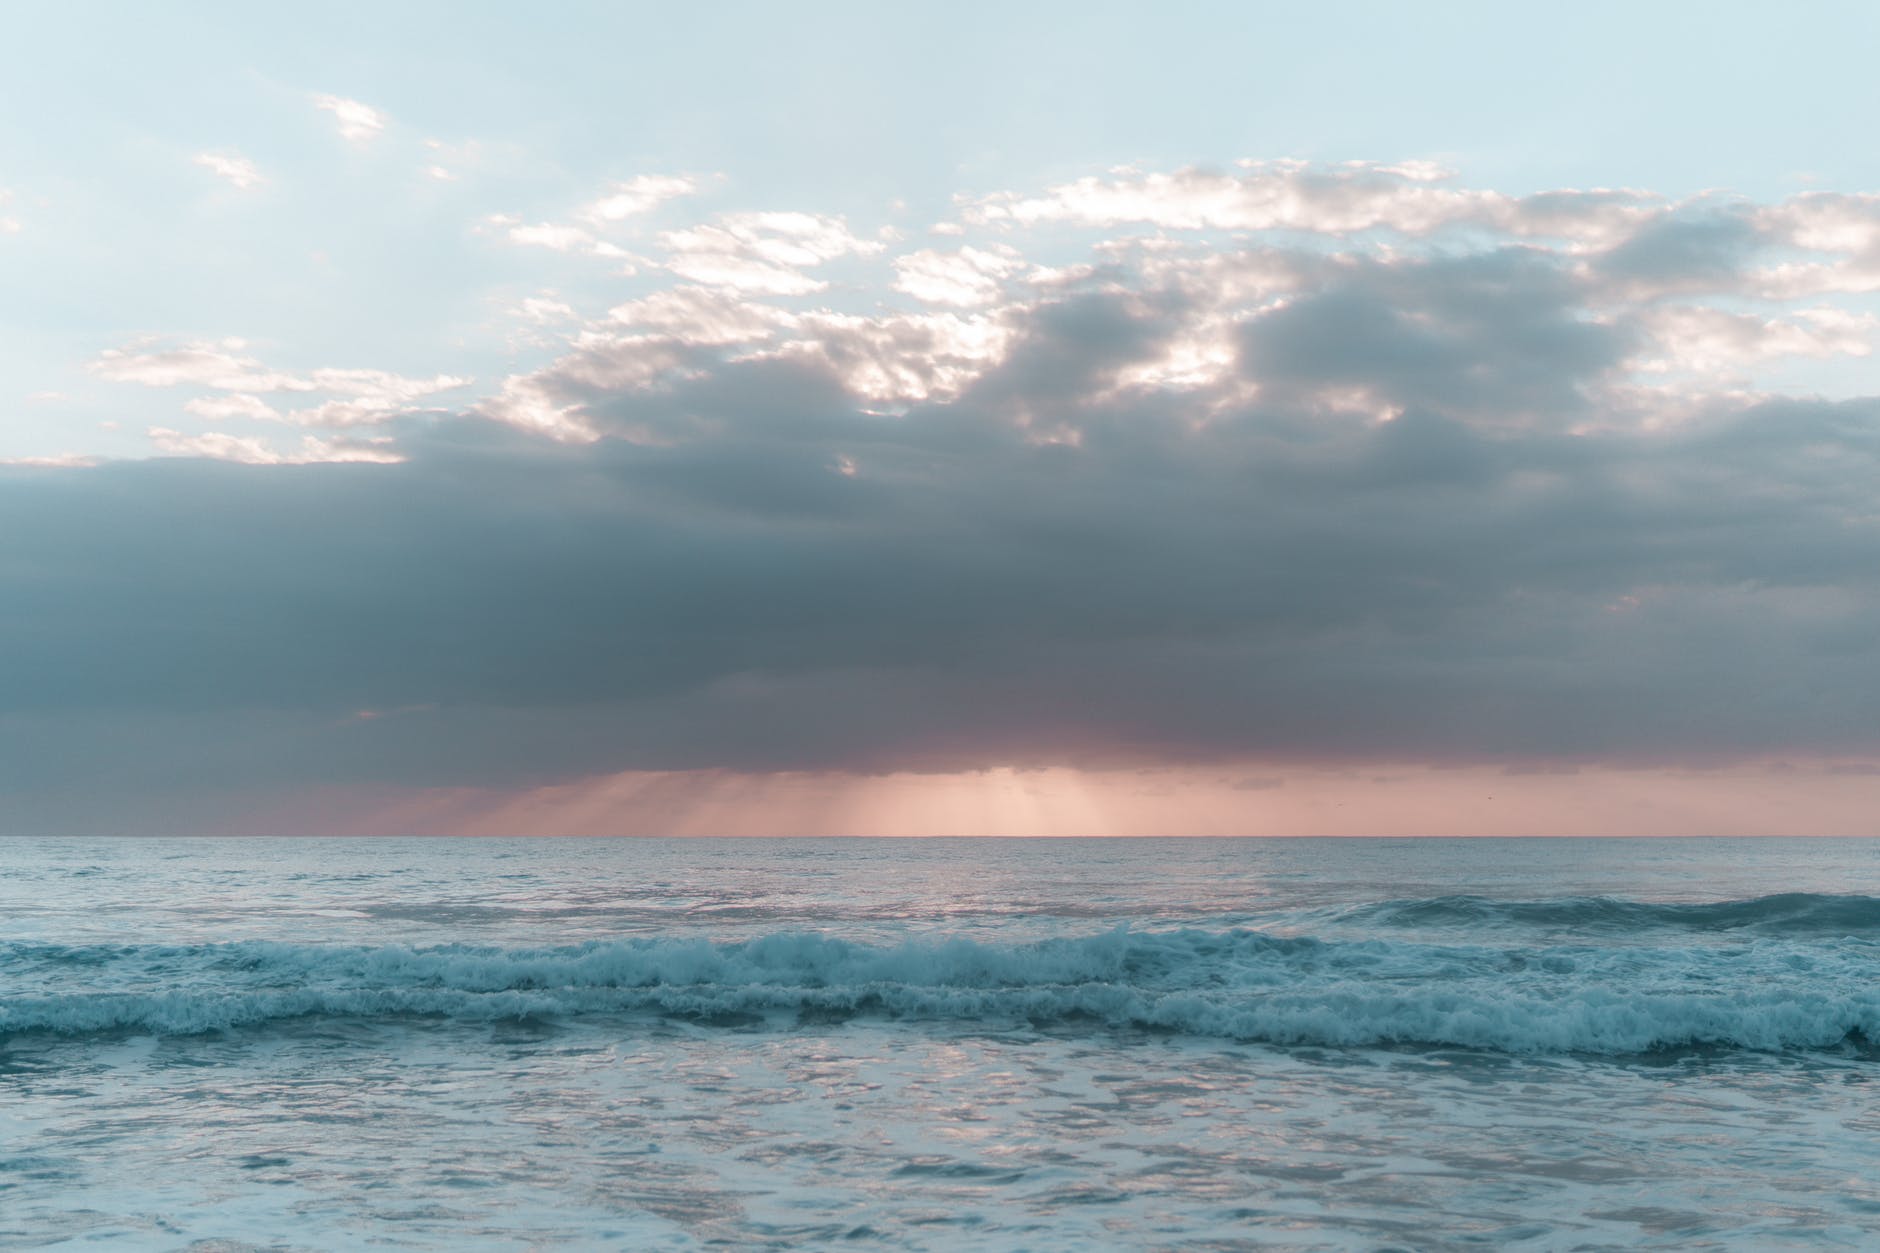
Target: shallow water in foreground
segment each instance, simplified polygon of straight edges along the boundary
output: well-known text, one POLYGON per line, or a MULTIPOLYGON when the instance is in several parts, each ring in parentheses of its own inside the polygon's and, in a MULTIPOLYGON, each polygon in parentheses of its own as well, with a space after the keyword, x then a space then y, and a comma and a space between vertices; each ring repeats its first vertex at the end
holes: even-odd
POLYGON ((917 1248, 1870 1248, 1880 1241, 1880 841, 234 841, 14 839, 0 852, 0 1248, 670 1248, 819 1246, 917 1248))

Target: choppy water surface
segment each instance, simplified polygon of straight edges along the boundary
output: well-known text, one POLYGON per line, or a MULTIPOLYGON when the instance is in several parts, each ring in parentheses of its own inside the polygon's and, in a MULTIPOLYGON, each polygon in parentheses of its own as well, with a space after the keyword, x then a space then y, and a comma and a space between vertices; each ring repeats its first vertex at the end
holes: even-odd
POLYGON ((920 1248, 1870 1248, 1880 1241, 1880 846, 1872 841, 239 841, 12 839, 0 852, 0 1247, 668 1248, 817 1246, 920 1248))

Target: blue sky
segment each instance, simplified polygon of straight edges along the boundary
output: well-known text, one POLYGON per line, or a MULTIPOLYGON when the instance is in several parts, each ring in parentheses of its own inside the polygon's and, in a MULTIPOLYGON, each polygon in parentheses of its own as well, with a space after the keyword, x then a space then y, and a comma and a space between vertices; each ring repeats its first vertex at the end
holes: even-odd
POLYGON ((1679 820, 1770 827, 1746 796, 1836 796, 1835 828, 1880 814, 1880 539, 1870 493, 1880 449, 1880 156, 1866 140, 1880 13, 1867 7, 1246 5, 649 6, 329 5, 308 16, 242 5, 13 4, 0 79, 0 596, 15 608, 0 625, 0 789, 31 822, 78 829, 160 811, 184 827, 287 830, 344 809, 361 829, 664 829, 688 795, 724 824, 761 831, 784 787, 799 823, 898 813, 894 780, 965 780, 921 811, 961 822, 1048 779, 1058 814, 1155 811, 1139 772, 1176 772, 1205 829, 1324 830, 1415 806, 1435 829, 1457 789, 1493 776, 1541 830, 1574 770, 1626 777, 1574 830, 1669 830, 1679 820))

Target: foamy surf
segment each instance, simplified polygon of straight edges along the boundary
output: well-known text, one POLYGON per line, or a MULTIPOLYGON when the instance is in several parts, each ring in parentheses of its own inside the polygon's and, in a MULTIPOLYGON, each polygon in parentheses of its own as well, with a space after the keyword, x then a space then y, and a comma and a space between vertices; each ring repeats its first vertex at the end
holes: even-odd
MULTIPOLYGON (((253 942, 175 946, 10 945, 0 951, 16 991, 0 1004, 0 1033, 184 1035, 319 1017, 561 1021, 615 1019, 622 1033, 646 1015, 788 1027, 856 1018, 1081 1029, 1142 1028, 1225 1040, 1319 1046, 1441 1046, 1524 1054, 1625 1054, 1694 1047, 1755 1050, 1855 1048, 1880 1040, 1880 994, 1873 977, 1880 948, 1858 937, 1824 949, 1773 941, 1757 946, 1466 945, 1319 939, 1246 930, 1117 930, 1013 945, 930 936, 882 946, 798 931, 736 941, 649 938, 544 948, 468 946, 409 947, 253 942)), ((1450 901, 1392 905, 1398 916, 1458 911, 1450 901)), ((1734 914, 1765 918, 1772 912, 1763 902, 1741 902, 1734 914)), ((1551 919, 1586 907, 1520 908, 1551 919)))

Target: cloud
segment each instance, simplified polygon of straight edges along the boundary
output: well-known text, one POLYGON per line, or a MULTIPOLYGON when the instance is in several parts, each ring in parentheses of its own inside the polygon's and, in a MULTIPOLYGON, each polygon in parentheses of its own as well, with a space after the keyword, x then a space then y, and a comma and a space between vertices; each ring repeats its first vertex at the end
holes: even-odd
POLYGON ((168 455, 203 458, 253 465, 293 465, 358 462, 385 464, 398 464, 404 457, 380 441, 330 441, 311 436, 303 438, 297 450, 282 453, 265 440, 214 432, 192 436, 169 428, 153 427, 148 434, 160 452, 168 455))
POLYGON ((965 216, 974 223, 1025 226, 1067 222, 1092 226, 1146 225, 1175 230, 1273 231, 1296 230, 1342 235, 1383 228, 1419 235, 1456 223, 1486 224, 1527 234, 1583 234, 1632 222, 1652 208, 1651 198, 1624 192, 1553 192, 1523 200, 1490 191, 1453 186, 1453 173, 1428 163, 1315 165, 1300 161, 1247 161, 1235 172, 1191 167, 1171 172, 1146 172, 1127 167, 1061 185, 1041 195, 1005 192, 967 202, 965 216))
POLYGON ((605 193, 576 212, 574 221, 528 223, 513 214, 497 213, 484 218, 483 233, 498 232, 511 243, 573 254, 587 254, 626 264, 620 272, 633 273, 637 263, 645 261, 605 236, 610 232, 618 233, 635 218, 645 216, 667 201, 694 194, 698 186, 690 177, 647 175, 612 184, 605 193))
MULTIPOLYGON (((493 154, 491 145, 479 140, 448 142, 435 138, 428 138, 423 141, 431 162, 422 168, 425 176, 435 181, 454 182, 486 165, 493 154)), ((500 147, 495 151, 505 151, 500 147)))
POLYGON ((31 598, 32 619, 10 625, 21 673, 34 676, 12 699, 62 707, 224 711, 200 727, 254 728, 244 709, 271 709, 279 723, 263 739, 303 754, 292 768, 321 775, 441 783, 627 768, 939 768, 1240 757, 1440 760, 1762 753, 1772 746, 1852 748, 1877 734, 1861 696, 1880 673, 1868 543, 1858 532, 1873 468, 1873 407, 1789 405, 1719 416, 1715 426, 1678 437, 1479 436, 1437 418, 1344 428, 1301 447, 1272 414, 1197 439, 1122 432, 1047 452, 974 422, 970 402, 892 424, 830 413, 828 380, 769 363, 699 386, 673 406, 707 421, 692 438, 662 448, 605 441, 571 449, 516 443, 474 423, 442 429, 395 467, 277 467, 259 491, 248 468, 102 467, 93 477, 26 484, 8 495, 43 525, 8 528, 9 568, 67 572, 31 598), (359 740, 308 728, 347 709, 437 706, 359 740), (1848 463, 1825 485, 1820 460, 1789 444, 1835 442, 1848 463), (709 423, 735 421, 752 395, 776 398, 737 433, 711 435, 709 423), (1602 608, 1615 593, 1641 593, 1642 609, 1616 618, 1602 608), (298 615, 317 588, 317 634, 298 615), (830 471, 829 453, 843 449, 857 472, 830 471))
POLYGON ((0 466, 51 468, 73 468, 98 464, 99 458, 77 453, 66 453, 50 456, 41 456, 0 458, 0 466))
POLYGON ((582 217, 597 223, 613 223, 648 213, 666 201, 695 193, 697 189, 695 181, 687 177, 647 175, 614 184, 605 194, 582 211, 582 217))
POLYGON ((703 286, 680 286, 618 305, 608 313, 611 320, 636 332, 662 336, 693 346, 719 346, 753 342, 770 338, 777 329, 794 321, 787 311, 740 297, 736 293, 703 286))
POLYGON ((800 295, 825 290, 827 283, 802 272, 846 255, 868 255, 882 251, 883 245, 852 236, 843 218, 798 212, 752 212, 721 215, 706 225, 662 233, 660 238, 669 255, 665 265, 674 273, 695 283, 757 294, 800 295))
POLYGON ((1791 318, 1735 313, 1724 309, 1667 305, 1646 312, 1641 318, 1653 346, 1652 355, 1640 364, 1641 369, 1660 371, 1680 370, 1715 375, 1730 375, 1755 362, 1784 357, 1870 356, 1880 317, 1823 306, 1797 311, 1791 318))
POLYGON ((782 344, 771 355, 787 359, 808 359, 830 372, 848 393, 867 401, 900 404, 953 398, 1005 355, 1014 331, 997 316, 947 313, 866 317, 817 312, 792 320, 795 336, 782 344))
POLYGON ((923 250, 897 257, 894 262, 896 272, 895 289, 929 303, 969 306, 988 304, 997 299, 1001 290, 1001 281, 1024 267, 1018 253, 1008 246, 995 245, 988 249, 965 247, 953 253, 923 250))
POLYGON ((365 146, 385 130, 388 119, 384 113, 359 101, 329 94, 316 94, 311 98, 315 107, 332 114, 341 137, 354 146, 365 146))
POLYGON ((600 238, 586 226, 546 222, 529 224, 508 214, 494 214, 485 219, 480 230, 500 232, 509 242, 526 247, 538 247, 564 253, 593 255, 617 261, 630 261, 633 255, 611 241, 600 238))
POLYGON ((1737 206, 1704 206, 1695 212, 1667 213, 1641 226, 1594 255, 1592 272, 1611 287, 1619 299, 1638 300, 1659 296, 1726 292, 1744 286, 1744 269, 1765 241, 1750 215, 1737 206))
MULTIPOLYGON (((106 350, 89 365, 93 373, 108 380, 157 388, 193 388, 208 392, 183 401, 183 412, 209 421, 252 420, 325 427, 380 425, 427 411, 433 397, 469 386, 471 379, 447 375, 416 379, 381 370, 325 367, 297 373, 272 369, 247 352, 247 342, 236 338, 175 344, 147 337, 124 348, 106 350), (325 400, 286 409, 261 398, 270 394, 325 396, 325 400)), ((276 455, 255 439, 216 433, 191 437, 165 427, 151 433, 161 449, 265 464, 330 459, 322 455, 276 455)), ((346 459, 386 461, 396 459, 382 450, 346 459)))
POLYGON ((543 223, 532 225, 518 224, 510 225, 507 233, 511 241, 521 244, 539 246, 558 251, 588 251, 594 248, 596 240, 587 232, 572 226, 543 223))
POLYGON ((993 197, 965 241, 899 253, 830 216, 728 213, 658 235, 662 259, 591 322, 548 292, 518 316, 570 326, 551 359, 438 407, 465 379, 272 367, 240 341, 142 341, 100 355, 100 378, 178 390, 202 421, 366 422, 364 439, 309 435, 295 448, 243 431, 155 431, 162 459, 3 471, 0 552, 1 644, 21 680, 0 691, 0 783, 106 752, 153 776, 421 786, 531 787, 616 771, 949 771, 1012 766, 1255 765, 1224 777, 1265 782, 1291 768, 1389 763, 1559 769, 1598 763, 1712 764, 1785 755, 1856 761, 1878 754, 1880 397, 1786 392, 1755 372, 1762 361, 1857 357, 1871 350, 1873 315, 1825 296, 1770 296, 1773 267, 1865 265, 1860 202, 1670 203, 1633 191, 1497 196, 1417 167, 1286 167, 1201 176, 1110 175, 1088 193, 993 197), (828 288, 819 268, 840 261, 873 286, 828 288))
POLYGON ((194 385, 239 392, 264 392, 280 390, 312 390, 311 382, 268 369, 253 357, 244 355, 245 341, 231 338, 218 341, 195 341, 168 348, 146 338, 125 348, 105 350, 90 366, 93 372, 109 380, 158 387, 194 385))
POLYGON ((283 420, 280 411, 251 393, 235 393, 193 397, 183 403, 184 412, 209 420, 246 419, 272 421, 283 420))
POLYGON ((239 190, 245 190, 262 184, 267 181, 251 160, 238 154, 228 153, 219 154, 204 152, 193 158, 193 162, 226 181, 239 190))
POLYGON ((1860 293, 1880 291, 1880 195, 1816 192, 1797 196, 1779 205, 1762 209, 1754 218, 1772 240, 1807 254, 1827 254, 1827 260, 1783 260, 1764 269, 1759 276, 1766 294, 1781 299, 1832 293, 1860 293))
POLYGON ((578 321, 579 316, 573 307, 551 292, 545 292, 537 296, 524 298, 514 309, 515 316, 536 325, 546 325, 578 321))

